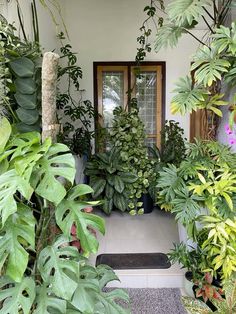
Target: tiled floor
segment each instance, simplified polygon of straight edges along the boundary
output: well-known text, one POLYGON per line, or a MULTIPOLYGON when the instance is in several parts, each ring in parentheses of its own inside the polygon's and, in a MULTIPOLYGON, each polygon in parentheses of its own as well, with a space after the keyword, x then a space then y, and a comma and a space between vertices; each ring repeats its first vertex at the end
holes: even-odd
MULTIPOLYGON (((155 209, 151 214, 147 214, 139 216, 131 216, 127 213, 114 212, 111 216, 107 216, 99 212, 97 213, 105 219, 106 223, 106 232, 105 236, 97 235, 100 243, 98 254, 107 253, 146 253, 157 252, 168 253, 173 246, 173 242, 179 242, 178 228, 173 216, 169 213, 155 209)), ((177 265, 175 265, 170 268, 165 270, 120 270, 116 272, 121 280, 121 284, 118 286, 129 287, 149 287, 153 288, 160 287, 178 287, 182 286, 181 282, 183 273, 177 265)), ((95 264, 96 256, 91 256, 90 261, 95 264)))

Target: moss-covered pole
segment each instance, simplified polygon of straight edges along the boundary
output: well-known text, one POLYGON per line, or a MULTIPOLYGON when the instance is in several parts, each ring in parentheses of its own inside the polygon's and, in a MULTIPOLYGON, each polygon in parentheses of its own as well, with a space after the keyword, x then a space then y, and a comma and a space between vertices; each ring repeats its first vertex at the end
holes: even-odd
MULTIPOLYGON (((59 55, 52 52, 46 52, 43 57, 42 72, 42 142, 47 138, 51 138, 52 142, 56 142, 60 126, 57 121, 56 108, 57 80, 59 59, 59 55)), ((53 204, 49 202, 45 202, 41 211, 42 227, 40 231, 39 244, 38 250, 40 252, 41 246, 45 246, 45 242, 47 244, 52 243, 55 236, 57 230, 54 213, 55 209, 53 204)))
POLYGON ((46 52, 43 57, 42 72, 42 140, 44 141, 46 138, 51 137, 52 141, 55 142, 60 126, 57 122, 56 109, 56 94, 57 80, 59 57, 56 53, 50 52, 46 52))

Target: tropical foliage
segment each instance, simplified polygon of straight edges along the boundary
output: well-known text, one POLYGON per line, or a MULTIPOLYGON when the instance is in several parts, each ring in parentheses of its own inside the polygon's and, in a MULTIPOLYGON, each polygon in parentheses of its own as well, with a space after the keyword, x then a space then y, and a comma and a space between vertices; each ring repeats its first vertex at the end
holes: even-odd
POLYGON ((98 246, 98 241, 87 227, 91 227, 105 233, 104 222, 100 217, 84 212, 85 207, 99 204, 98 201, 88 201, 88 197, 93 191, 89 186, 83 185, 73 186, 75 171, 74 159, 67 146, 60 144, 52 144, 50 138, 41 143, 39 134, 35 132, 20 134, 14 133, 7 119, 3 117, 0 121, 0 220, 0 269, 1 273, 0 286, 1 313, 7 314, 56 313, 68 314, 77 313, 124 313, 128 312, 115 302, 117 298, 127 300, 127 295, 121 289, 105 293, 102 289, 110 280, 118 280, 113 271, 107 266, 100 266, 96 268, 89 266, 85 257, 91 252, 96 253, 98 246), (76 235, 80 240, 84 255, 80 255, 78 249, 68 244, 72 241, 71 232, 72 226, 76 226, 76 235), (58 237, 54 237, 55 231, 49 228, 51 220, 56 220, 58 237))
POLYGON ((179 167, 170 165, 159 172, 158 188, 160 189, 159 194, 159 202, 161 206, 175 214, 177 220, 187 228, 189 237, 198 243, 199 249, 203 250, 202 261, 200 265, 201 273, 210 272, 215 276, 220 273, 222 279, 227 279, 234 273, 236 264, 235 245, 235 236, 236 218, 235 211, 236 175, 235 171, 236 155, 231 152, 229 148, 216 142, 197 142, 189 145, 188 155, 184 161, 182 161, 179 167), (207 209, 203 213, 202 208, 207 209))
MULTIPOLYGON (((155 50, 157 52, 168 47, 175 47, 183 34, 188 35, 198 41, 199 46, 196 52, 193 56, 193 62, 190 69, 190 73, 187 77, 183 77, 178 80, 177 86, 174 90, 175 95, 171 102, 171 110, 173 114, 178 113, 185 114, 200 109, 204 110, 206 129, 204 138, 209 139, 215 139, 219 117, 223 117, 220 107, 223 105, 234 104, 233 98, 226 102, 223 87, 226 82, 230 87, 235 87, 235 67, 236 25, 234 21, 230 27, 224 26, 229 10, 235 8, 233 0, 219 2, 206 0, 182 0, 172 1, 165 7, 162 1, 156 0, 151 0, 150 5, 145 7, 144 11, 146 11, 148 16, 140 30, 144 32, 139 42, 142 46, 138 50, 137 57, 142 52, 142 61, 151 48, 148 40, 152 30, 148 23, 151 18, 154 22, 156 31, 155 50), (207 30, 205 35, 199 38, 191 30, 201 22, 205 24, 207 30)), ((234 117, 235 111, 234 109, 231 116, 234 117)))
POLYGON ((104 199, 103 210, 106 214, 110 214, 113 208, 116 208, 122 211, 127 210, 128 206, 128 196, 127 189, 130 184, 134 184, 138 178, 135 174, 128 173, 128 166, 126 170, 120 158, 120 151, 116 149, 112 149, 111 151, 104 153, 100 153, 96 154, 92 157, 91 161, 86 164, 85 174, 90 176, 90 184, 94 191, 93 198, 98 199, 104 199))
POLYGON ((11 120, 16 126, 18 130, 23 132, 40 129, 40 125, 39 110, 41 105, 40 94, 41 85, 40 78, 40 61, 41 53, 39 49, 38 43, 24 40, 15 35, 15 28, 11 25, 9 25, 5 19, 1 16, 0 25, 0 35, 1 47, 0 51, 1 71, 1 105, 4 106, 11 120))
MULTIPOLYGON (((225 297, 223 298, 218 299, 211 297, 211 300, 215 307, 216 307, 216 311, 214 311, 214 313, 218 314, 235 313, 236 311, 236 282, 234 278, 232 278, 225 283, 223 287, 223 290, 225 294, 225 297)), ((187 297, 183 297, 182 299, 185 307, 189 314, 208 314, 213 313, 213 311, 203 302, 187 297)))
POLYGON ((120 159, 122 160, 125 171, 134 175, 138 178, 134 183, 127 186, 128 199, 130 200, 128 205, 131 214, 139 213, 143 212, 142 204, 139 200, 143 194, 147 193, 151 180, 155 180, 155 174, 152 169, 155 165, 155 161, 149 159, 147 147, 145 145, 145 140, 146 136, 143 123, 139 118, 136 100, 133 100, 129 113, 120 107, 114 110, 114 122, 110 134, 110 142, 112 146, 120 150, 120 159))

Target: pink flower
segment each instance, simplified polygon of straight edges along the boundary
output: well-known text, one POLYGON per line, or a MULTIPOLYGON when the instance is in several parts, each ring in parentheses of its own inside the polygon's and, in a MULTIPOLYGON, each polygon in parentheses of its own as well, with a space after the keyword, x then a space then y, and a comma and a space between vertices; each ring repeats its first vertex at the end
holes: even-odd
POLYGON ((230 137, 228 140, 230 145, 232 145, 236 144, 236 138, 230 137))
POLYGON ((225 126, 225 130, 226 134, 230 135, 233 134, 233 133, 229 125, 230 124, 226 124, 225 126))

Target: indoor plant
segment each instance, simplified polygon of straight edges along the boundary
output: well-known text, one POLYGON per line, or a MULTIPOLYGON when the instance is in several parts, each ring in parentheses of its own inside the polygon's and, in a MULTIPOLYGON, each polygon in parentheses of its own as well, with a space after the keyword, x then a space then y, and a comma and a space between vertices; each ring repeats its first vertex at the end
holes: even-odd
POLYGON ((1 274, 0 285, 1 313, 17 314, 21 312, 25 314, 65 313, 88 313, 103 312, 122 313, 126 311, 114 302, 115 298, 127 299, 127 294, 120 290, 105 293, 102 289, 107 282, 117 279, 112 270, 105 266, 95 268, 88 265, 86 257, 91 252, 96 252, 98 247, 97 240, 87 227, 91 226, 104 234, 104 222, 100 217, 84 212, 84 208, 98 204, 98 202, 88 202, 88 197, 93 191, 89 186, 83 185, 73 186, 75 171, 74 159, 65 145, 61 144, 52 144, 50 138, 41 143, 40 134, 34 132, 22 134, 15 134, 7 120, 3 117, 0 121, 0 190, 1 194, 0 201, 0 268, 1 274), (84 254, 80 255, 77 249, 68 245, 73 238, 71 234, 71 227, 76 225, 76 236, 80 241, 84 254), (60 234, 55 238, 55 231, 48 228, 52 220, 55 220, 60 230, 60 234))
POLYGON ((152 170, 155 164, 155 160, 150 160, 148 154, 148 150, 145 144, 145 140, 146 136, 143 124, 138 115, 137 100, 132 98, 129 111, 125 111, 123 108, 119 107, 114 110, 114 121, 111 129, 109 138, 111 146, 119 149, 121 159, 128 172, 132 173, 138 177, 137 181, 134 184, 127 186, 127 192, 130 200, 128 205, 131 214, 134 214, 144 207, 144 213, 152 211, 153 203, 146 207, 141 198, 147 195, 150 182, 155 179, 155 174, 152 170))
POLYGON ((128 202, 129 200, 127 190, 129 185, 134 184, 138 179, 135 174, 129 173, 128 168, 126 169, 120 157, 120 153, 119 149, 113 148, 111 151, 103 153, 99 153, 92 156, 91 160, 86 164, 85 174, 89 176, 89 182, 94 191, 93 196, 94 199, 103 199, 102 209, 106 214, 110 214, 113 209, 116 208, 122 211, 128 210, 128 202))

